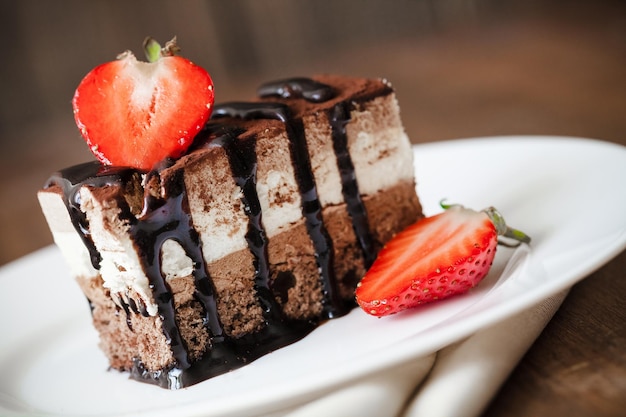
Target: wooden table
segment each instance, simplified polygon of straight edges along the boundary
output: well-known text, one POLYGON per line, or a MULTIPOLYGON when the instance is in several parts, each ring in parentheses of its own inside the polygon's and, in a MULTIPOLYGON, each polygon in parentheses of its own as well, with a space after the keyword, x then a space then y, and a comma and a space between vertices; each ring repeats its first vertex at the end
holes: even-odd
POLYGON ((626 405, 626 315, 626 252, 622 252, 619 256, 581 282, 575 285, 556 314, 510 377, 485 413, 484 417, 507 416, 623 416, 626 405))
MULTIPOLYGON (((324 61, 289 62, 290 75, 321 71, 386 76, 397 88, 407 130, 415 143, 465 137, 510 134, 550 134, 596 138, 626 145, 626 29, 624 7, 592 7, 586 2, 574 2, 580 7, 534 13, 523 7, 510 14, 464 22, 452 22, 429 31, 427 35, 397 38, 392 42, 359 42, 324 56, 324 61)), ((626 416, 626 251, 613 260, 573 287, 565 302, 483 414, 489 417, 544 416, 626 416)), ((19 66, 33 62, 33 68, 5 67, 13 81, 3 87, 3 93, 13 101, 2 108, 0 163, 0 229, 0 265, 52 242, 33 195, 52 170, 91 158, 78 137, 69 110, 70 86, 56 91, 41 80, 51 77, 66 85, 74 85, 85 70, 106 58, 84 47, 74 64, 63 66, 70 53, 57 60, 45 55, 50 45, 35 43, 54 36, 61 26, 48 17, 57 10, 42 8, 28 10, 28 27, 18 27, 21 37, 5 47, 19 56, 19 66), (33 57, 43 55, 49 68, 42 74, 33 57), (50 94, 33 100, 33 83, 50 94), (20 54, 19 47, 40 47, 38 53, 20 54), (42 114, 33 115, 27 112, 34 107, 42 114)), ((255 74, 229 74, 218 66, 232 61, 215 59, 213 63, 222 100, 239 98, 260 81, 277 76, 271 62, 258 64, 255 74)), ((183 39, 191 39, 204 29, 196 24, 182 25, 174 19, 168 26, 183 39)), ((136 37, 136 31, 112 25, 107 39, 136 37)), ((85 24, 78 26, 85 39, 97 39, 92 26, 85 24)), ((14 13, 1 25, 6 31, 20 24, 14 13)), ((68 7, 61 12, 65 15, 84 13, 68 7)), ((202 15, 188 8, 186 20, 202 15)), ((210 39, 211 32, 200 33, 202 39, 210 39)), ((14 12, 20 7, 17 2, 10 7, 14 12)), ((200 56, 201 48, 190 50, 200 56)))

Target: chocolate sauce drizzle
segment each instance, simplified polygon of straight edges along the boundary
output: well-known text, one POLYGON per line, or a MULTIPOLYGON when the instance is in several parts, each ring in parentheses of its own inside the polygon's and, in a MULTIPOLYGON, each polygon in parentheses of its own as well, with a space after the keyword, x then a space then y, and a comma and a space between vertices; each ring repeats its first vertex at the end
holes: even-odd
MULTIPOLYGON (((333 145, 342 184, 342 192, 348 211, 353 223, 353 228, 362 250, 365 269, 370 267, 376 255, 373 239, 369 226, 366 210, 360 194, 353 163, 349 151, 345 126, 350 122, 350 113, 354 106, 354 101, 339 101, 328 110, 328 118, 331 124, 333 145)), ((304 99, 311 102, 317 103, 329 101, 335 97, 335 90, 330 86, 308 78, 293 78, 275 81, 264 84, 258 88, 257 93, 262 99, 271 97, 304 99)), ((308 155, 307 152, 300 155, 308 155)), ((307 165, 310 167, 310 160, 307 165)))
POLYGON ((94 245, 89 228, 89 223, 84 213, 80 210, 81 198, 79 193, 80 189, 83 185, 90 185, 97 188, 108 185, 121 184, 130 180, 133 175, 137 175, 137 171, 124 167, 105 166, 96 161, 91 161, 64 169, 52 174, 45 184, 43 188, 49 188, 56 185, 62 189, 63 193, 63 201, 67 208, 73 225, 89 252, 91 262, 94 268, 98 270, 101 260, 101 255, 94 245))
POLYGON ((308 78, 298 77, 300 78, 294 78, 269 82, 262 85, 257 89, 257 95, 262 98, 274 96, 284 98, 301 98, 311 102, 318 103, 325 102, 332 99, 335 95, 333 88, 327 85, 308 78))
POLYGON ((349 153, 347 139, 346 126, 350 119, 350 105, 344 101, 334 106, 330 112, 329 117, 332 130, 333 146, 342 183, 342 192, 347 208, 349 214, 352 220, 353 228, 363 254, 364 266, 367 270, 371 266, 376 256, 376 251, 372 235, 370 231, 366 209, 360 194, 353 163, 349 153))
POLYGON ((221 146, 226 152, 233 177, 236 183, 242 191, 241 201, 248 219, 248 229, 246 236, 248 247, 254 258, 255 278, 255 291, 263 312, 264 318, 267 323, 276 323, 282 321, 282 316, 274 295, 270 288, 270 282, 269 262, 266 233, 263 226, 261 206, 256 189, 257 179, 256 141, 253 137, 246 140, 237 139, 237 136, 246 130, 233 127, 228 127, 218 124, 212 123, 207 125, 203 133, 209 136, 201 141, 216 146, 221 146))
MULTIPOLYGON (((183 249, 194 265, 193 274, 195 285, 195 297, 202 305, 204 312, 203 319, 213 343, 222 341, 224 336, 222 326, 219 320, 214 288, 205 267, 205 263, 200 247, 199 237, 193 226, 188 207, 188 202, 181 171, 177 171, 175 178, 162 185, 164 192, 163 197, 156 197, 146 192, 144 199, 143 212, 131 223, 130 234, 137 247, 141 249, 139 253, 143 268, 150 281, 151 288, 163 323, 163 330, 179 368, 186 369, 191 365, 186 346, 177 324, 173 297, 162 270, 161 251, 163 244, 170 239, 176 241, 183 249)), ((150 182, 150 177, 158 177, 158 171, 151 171, 145 181, 150 182)))
MULTIPOLYGON (((270 285, 270 270, 267 249, 267 238, 263 227, 261 208, 256 189, 256 138, 239 139, 243 129, 220 123, 220 118, 248 120, 257 119, 274 119, 283 123, 290 141, 290 153, 302 201, 302 212, 316 255, 323 292, 323 314, 326 319, 345 315, 351 307, 339 297, 337 279, 334 274, 332 242, 324 225, 321 205, 318 197, 302 120, 293 116, 288 105, 277 101, 269 101, 273 96, 280 100, 301 99, 317 103, 334 99, 335 93, 332 87, 307 78, 296 78, 263 84, 257 92, 266 101, 231 103, 215 106, 211 120, 199 135, 194 146, 222 146, 228 157, 233 177, 242 191, 242 203, 249 221, 246 239, 254 260, 256 297, 262 309, 266 325, 259 332, 235 339, 224 334, 218 311, 214 286, 205 265, 198 234, 192 223, 182 171, 162 185, 163 196, 152 196, 146 187, 142 214, 134 216, 124 200, 118 202, 124 218, 130 223, 130 235, 136 246, 163 323, 163 329, 176 362, 167 370, 148 372, 140 360, 136 359, 131 374, 132 378, 170 388, 181 388, 239 367, 271 351, 300 339, 316 327, 316 323, 309 321, 291 321, 284 318, 270 285), (209 334, 211 345, 200 360, 192 362, 177 323, 173 296, 162 270, 161 247, 169 239, 176 241, 194 264, 195 299, 202 305, 205 326, 209 334)), ((144 173, 128 168, 104 167, 95 161, 61 171, 50 178, 45 187, 60 186, 73 224, 89 250, 93 266, 98 270, 101 258, 91 239, 87 219, 80 209, 80 188, 84 185, 99 187, 124 184, 135 175, 139 176, 144 173)), ((364 205, 360 195, 352 161, 349 154, 345 127, 349 120, 353 102, 338 102, 328 110, 334 148, 341 177, 343 194, 363 256, 365 268, 371 266, 375 251, 364 205)), ((145 305, 138 305, 132 298, 119 297, 128 327, 132 331, 130 312, 146 314, 145 305)), ((146 174, 145 183, 160 179, 160 170, 167 167, 167 163, 157 169, 146 174)))
POLYGON ((304 134, 304 126, 302 120, 293 118, 287 105, 275 102, 262 102, 258 103, 244 102, 233 102, 215 106, 213 113, 213 119, 224 117, 237 118, 245 120, 264 119, 271 119, 278 120, 284 123, 288 138, 291 158, 302 202, 302 213, 305 219, 307 230, 314 246, 316 259, 320 273, 323 295, 323 307, 325 318, 331 318, 346 314, 347 310, 343 304, 336 287, 337 281, 334 273, 332 241, 323 224, 322 212, 314 180, 308 151, 304 134))

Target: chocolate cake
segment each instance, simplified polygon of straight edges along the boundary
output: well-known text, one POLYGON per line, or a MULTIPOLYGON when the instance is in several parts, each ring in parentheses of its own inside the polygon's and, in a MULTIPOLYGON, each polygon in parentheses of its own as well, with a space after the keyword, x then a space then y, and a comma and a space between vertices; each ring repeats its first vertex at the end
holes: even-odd
POLYGON ((385 242, 423 215, 415 188, 411 146, 401 123, 397 101, 390 85, 382 80, 322 76, 278 81, 262 85, 255 100, 215 105, 211 118, 186 154, 177 160, 164 160, 158 168, 148 172, 90 162, 54 173, 39 194, 40 203, 56 242, 88 300, 101 347, 113 368, 130 372, 131 377, 172 389, 188 386, 246 364, 263 355, 298 340, 326 320, 345 315, 354 305, 354 288, 385 242))

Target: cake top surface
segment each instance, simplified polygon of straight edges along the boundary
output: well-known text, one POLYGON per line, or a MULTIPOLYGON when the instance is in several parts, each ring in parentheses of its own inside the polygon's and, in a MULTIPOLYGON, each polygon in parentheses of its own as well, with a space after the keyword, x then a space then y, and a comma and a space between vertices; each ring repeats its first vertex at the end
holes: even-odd
MULTIPOLYGON (((231 102, 215 105, 211 119, 204 130, 199 133, 186 155, 178 159, 170 166, 160 171, 163 183, 170 183, 173 173, 191 166, 201 159, 204 164, 220 143, 216 139, 225 134, 232 135, 240 140, 247 140, 264 136, 273 136, 285 130, 290 121, 320 114, 335 108, 341 102, 356 104, 381 96, 391 94, 393 90, 389 83, 382 79, 359 78, 336 75, 317 75, 310 78, 302 77, 285 79, 264 83, 257 91, 258 96, 244 102, 231 102), (314 98, 304 97, 310 93, 314 98)), ((215 158, 220 157, 216 153, 215 158)))

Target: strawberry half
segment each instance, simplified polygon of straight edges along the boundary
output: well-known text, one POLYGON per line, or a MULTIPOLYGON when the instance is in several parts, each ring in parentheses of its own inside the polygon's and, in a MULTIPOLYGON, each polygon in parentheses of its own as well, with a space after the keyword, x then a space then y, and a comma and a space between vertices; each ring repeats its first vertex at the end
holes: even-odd
POLYGON ((100 65, 87 74, 77 88, 72 101, 75 120, 83 137, 96 157, 103 163, 109 165, 128 166, 143 170, 150 170, 157 163, 168 157, 177 158, 185 152, 210 116, 214 101, 213 81, 207 71, 186 59, 175 54, 178 50, 174 38, 163 49, 149 37, 144 44, 150 62, 139 62, 130 51, 121 54, 117 60, 100 65))
POLYGON ((507 226, 498 211, 492 208, 479 212, 456 205, 441 205, 447 210, 434 216, 421 219, 392 238, 380 252, 376 260, 358 285, 356 291, 356 300, 363 310, 374 316, 385 316, 426 303, 466 292, 482 280, 489 271, 495 255, 499 234, 521 242, 530 243, 530 238, 521 232, 507 226))

